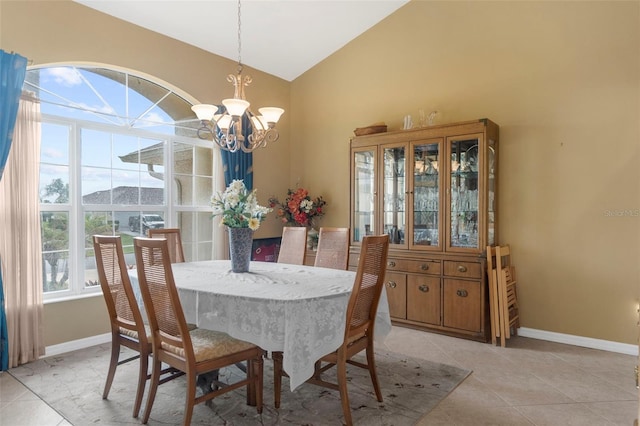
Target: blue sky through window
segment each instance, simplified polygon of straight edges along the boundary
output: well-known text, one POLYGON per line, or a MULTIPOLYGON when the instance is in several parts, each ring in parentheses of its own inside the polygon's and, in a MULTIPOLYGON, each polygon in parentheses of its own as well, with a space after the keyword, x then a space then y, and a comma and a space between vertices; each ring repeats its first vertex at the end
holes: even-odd
MULTIPOLYGON (((162 182, 150 176, 146 169, 146 164, 139 164, 138 159, 123 161, 120 157, 162 143, 165 138, 161 135, 175 135, 179 130, 186 135, 198 121, 190 109, 190 104, 171 91, 144 78, 105 68, 82 68, 70 66, 33 69, 28 71, 24 89, 37 92, 41 102, 41 111, 43 115, 63 117, 98 124, 98 129, 82 129, 81 137, 82 195, 120 186, 162 187, 162 182), (175 121, 168 112, 162 109, 162 105, 171 105, 175 109, 169 112, 182 119, 175 121), (132 130, 144 130, 144 135, 133 135, 132 130)), ((44 122, 42 132, 40 190, 55 179, 62 179, 64 183, 70 183, 69 166, 69 142, 72 129, 68 124, 44 122)), ((163 165, 155 165, 153 171, 164 172, 163 165)))

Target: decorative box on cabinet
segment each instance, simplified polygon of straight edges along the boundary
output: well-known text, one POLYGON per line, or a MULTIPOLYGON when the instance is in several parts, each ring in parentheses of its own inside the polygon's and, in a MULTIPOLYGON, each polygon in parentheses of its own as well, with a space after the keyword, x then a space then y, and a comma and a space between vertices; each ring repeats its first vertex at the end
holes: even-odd
POLYGON ((386 288, 392 319, 395 324, 484 341, 489 338, 488 297, 484 248, 497 242, 497 200, 498 126, 487 119, 356 137, 351 140, 350 162, 351 166, 351 245, 350 268, 355 269, 363 236, 387 233, 390 239, 386 281, 386 288))

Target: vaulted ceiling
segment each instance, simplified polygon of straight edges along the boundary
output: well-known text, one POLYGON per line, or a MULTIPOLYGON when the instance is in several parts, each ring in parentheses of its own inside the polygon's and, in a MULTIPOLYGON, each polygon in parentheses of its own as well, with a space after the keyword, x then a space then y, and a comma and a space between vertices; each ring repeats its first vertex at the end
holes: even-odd
MULTIPOLYGON (((241 61, 246 65, 290 81, 296 78, 401 7, 410 0, 244 0, 241 4, 241 61)), ((233 60, 238 61, 238 3, 234 0, 136 0, 124 1, 102 0, 73 0, 79 3, 115 17, 233 60)))

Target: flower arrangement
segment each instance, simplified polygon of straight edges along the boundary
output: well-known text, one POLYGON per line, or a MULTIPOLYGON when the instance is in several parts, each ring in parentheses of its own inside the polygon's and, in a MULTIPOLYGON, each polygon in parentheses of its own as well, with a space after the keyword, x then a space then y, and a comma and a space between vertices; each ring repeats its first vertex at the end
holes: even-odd
POLYGON ((277 209, 276 213, 278 218, 284 223, 292 224, 298 226, 313 226, 314 219, 324 215, 324 211, 323 207, 327 204, 321 196, 313 199, 308 195, 308 191, 302 187, 295 190, 288 189, 288 193, 284 203, 281 203, 277 198, 273 197, 269 199, 269 206, 277 209))
POLYGON ((211 197, 211 205, 213 208, 213 216, 222 216, 222 220, 221 225, 225 225, 231 228, 249 228, 255 231, 259 228, 260 224, 273 209, 261 206, 257 204, 256 190, 248 191, 243 180, 234 180, 222 193, 218 192, 211 197))

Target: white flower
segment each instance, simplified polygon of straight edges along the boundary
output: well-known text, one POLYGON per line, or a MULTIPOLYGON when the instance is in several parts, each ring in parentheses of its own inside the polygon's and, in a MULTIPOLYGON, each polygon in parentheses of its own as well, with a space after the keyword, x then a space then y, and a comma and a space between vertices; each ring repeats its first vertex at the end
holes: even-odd
POLYGON ((225 208, 227 209, 231 209, 235 208, 238 204, 240 200, 240 197, 238 193, 233 192, 226 195, 225 200, 225 208))
POLYGON ((244 184, 243 180, 234 180, 222 193, 218 192, 211 197, 211 203, 213 216, 222 216, 222 222, 219 224, 234 228, 249 228, 256 231, 266 216, 273 209, 257 205, 259 204, 256 195, 256 190, 249 192, 244 184))
POLYGON ((313 206, 313 202, 310 200, 305 200, 302 200, 300 204, 300 209, 307 213, 311 210, 313 206))

